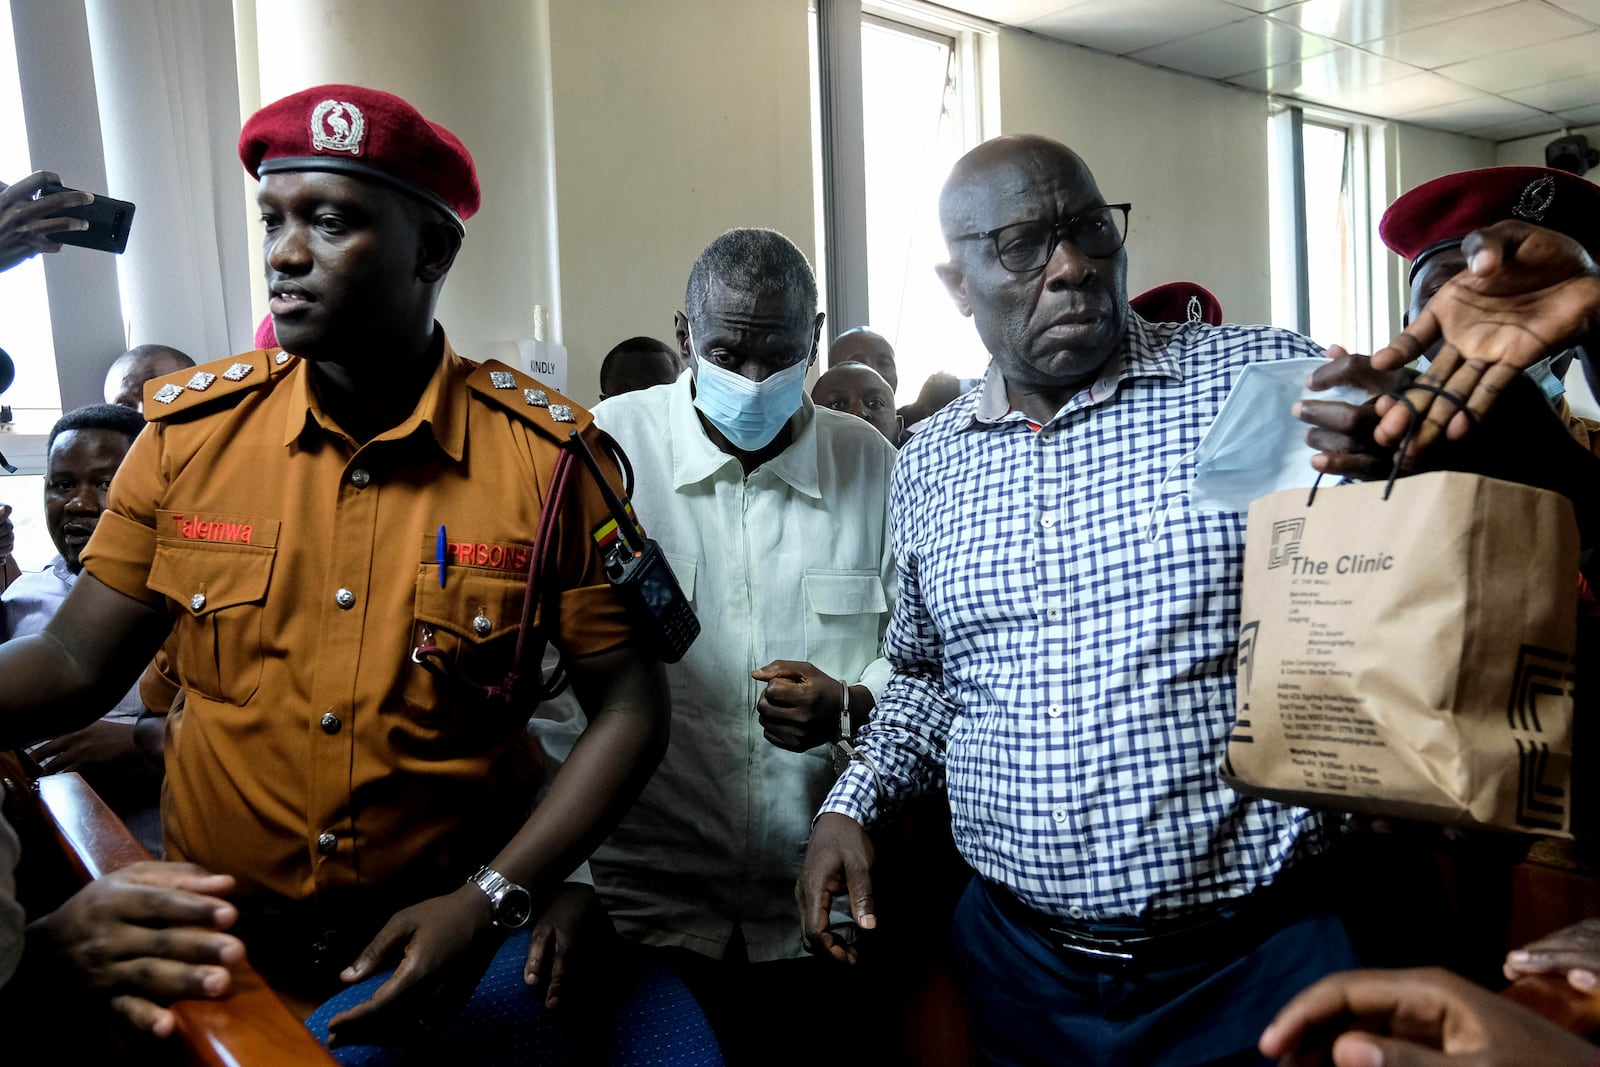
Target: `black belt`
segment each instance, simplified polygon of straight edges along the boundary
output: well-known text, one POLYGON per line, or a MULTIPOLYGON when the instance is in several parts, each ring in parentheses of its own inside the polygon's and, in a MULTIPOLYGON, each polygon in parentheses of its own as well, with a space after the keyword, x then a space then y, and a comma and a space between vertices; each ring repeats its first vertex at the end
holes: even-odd
POLYGON ((983 879, 981 883, 1003 914, 1039 933, 1060 952, 1080 964, 1111 969, 1130 968, 1149 969, 1245 955, 1283 927, 1317 910, 1319 897, 1297 876, 1222 903, 1195 915, 1128 928, 1128 933, 1074 922, 1037 911, 1024 904, 1005 888, 983 879))

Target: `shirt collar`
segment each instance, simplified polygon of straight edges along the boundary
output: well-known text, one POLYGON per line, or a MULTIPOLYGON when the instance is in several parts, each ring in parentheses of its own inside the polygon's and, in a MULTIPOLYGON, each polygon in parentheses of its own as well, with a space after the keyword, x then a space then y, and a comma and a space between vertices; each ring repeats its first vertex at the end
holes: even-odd
MULTIPOLYGON (((376 436, 375 441, 401 440, 414 436, 430 438, 453 462, 463 457, 469 389, 464 382, 471 368, 467 361, 458 356, 445 337, 442 355, 411 414, 398 425, 376 436)), ((321 408, 310 383, 308 361, 302 359, 288 375, 292 394, 286 416, 284 444, 289 445, 315 429, 336 437, 347 437, 335 420, 321 408)))
POLYGON ((58 554, 52 559, 48 569, 55 577, 65 584, 70 586, 75 583, 77 575, 72 572, 67 562, 62 555, 58 554))
MULTIPOLYGON (((710 439, 701 423, 693 402, 691 373, 686 373, 670 386, 669 426, 673 459, 673 488, 678 490, 711 477, 729 464, 739 467, 738 457, 720 450, 710 439)), ((799 492, 814 499, 821 499, 818 471, 816 422, 813 401, 802 393, 802 406, 787 422, 793 437, 787 448, 757 469, 769 471, 799 492)))
MULTIPOLYGON (((1068 400, 1049 422, 1054 422, 1069 414, 1108 402, 1117 392, 1121 383, 1138 378, 1160 377, 1182 382, 1183 376, 1175 345, 1152 334, 1149 325, 1130 310, 1127 316, 1125 331, 1117 352, 1108 360, 1095 380, 1068 400)), ((1028 421, 1023 413, 1012 409, 1003 376, 997 362, 990 361, 973 413, 972 427, 1028 421)))

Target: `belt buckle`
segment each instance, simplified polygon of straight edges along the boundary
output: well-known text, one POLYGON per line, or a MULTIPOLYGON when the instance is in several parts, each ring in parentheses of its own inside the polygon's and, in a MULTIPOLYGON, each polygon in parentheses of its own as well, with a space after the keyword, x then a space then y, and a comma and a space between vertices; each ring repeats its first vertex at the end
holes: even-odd
POLYGON ((1136 950, 1140 944, 1153 940, 1148 938, 1123 939, 1090 937, 1053 926, 1049 930, 1057 946, 1062 950, 1086 957, 1100 962, 1126 964, 1134 962, 1137 957, 1136 950))

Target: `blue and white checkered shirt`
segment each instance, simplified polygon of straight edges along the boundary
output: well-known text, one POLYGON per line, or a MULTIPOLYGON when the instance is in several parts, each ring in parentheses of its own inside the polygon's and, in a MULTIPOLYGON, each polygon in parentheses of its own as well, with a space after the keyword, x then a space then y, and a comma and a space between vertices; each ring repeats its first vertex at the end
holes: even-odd
POLYGON ((901 594, 884 642, 894 673, 859 743, 874 768, 852 763, 822 807, 870 825, 904 801, 947 780, 958 848, 975 870, 1040 912, 1086 922, 1149 921, 1183 916, 1270 882, 1294 856, 1322 848, 1324 820, 1309 811, 1238 795, 1217 776, 1235 706, 1235 661, 1245 514, 1196 512, 1186 504, 1195 449, 1245 364, 1322 355, 1307 339, 1275 328, 1148 324, 1131 313, 1121 353, 1037 432, 1007 405, 1004 381, 992 366, 983 386, 946 407, 913 439, 894 470, 890 512, 901 594))

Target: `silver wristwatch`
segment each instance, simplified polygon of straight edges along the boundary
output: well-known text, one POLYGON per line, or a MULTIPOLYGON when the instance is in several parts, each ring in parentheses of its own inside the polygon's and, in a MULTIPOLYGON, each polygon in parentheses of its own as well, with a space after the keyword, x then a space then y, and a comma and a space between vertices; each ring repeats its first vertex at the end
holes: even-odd
POLYGON ((518 930, 528 925, 532 916, 532 898, 528 890, 485 865, 468 880, 480 889, 490 900, 493 925, 506 930, 518 930))

